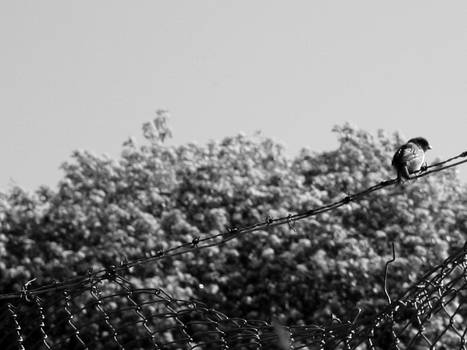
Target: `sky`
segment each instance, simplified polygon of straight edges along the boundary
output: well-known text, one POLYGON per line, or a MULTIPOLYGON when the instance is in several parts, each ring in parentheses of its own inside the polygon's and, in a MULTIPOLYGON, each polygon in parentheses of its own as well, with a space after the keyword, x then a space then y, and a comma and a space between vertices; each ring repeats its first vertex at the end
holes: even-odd
MULTIPOLYGON (((193 141, 200 143, 244 132, 249 135, 260 129, 264 135, 281 141, 292 156, 304 146, 317 151, 331 149, 337 145, 332 126, 347 122, 372 132, 382 128, 389 133, 397 131, 407 138, 424 135, 434 147, 428 158, 447 158, 467 150, 465 134, 467 110, 467 2, 418 0, 408 1, 336 1, 212 0, 134 1, 108 0, 93 1, 33 0, 0 1, 0 190, 17 184, 31 191, 43 184, 55 186, 61 175, 60 164, 69 159, 73 150, 82 149, 117 157, 123 142, 131 136, 142 140, 141 125, 154 118, 156 109, 170 110, 175 145, 193 141)), ((461 178, 467 180, 467 168, 459 168, 461 178)))

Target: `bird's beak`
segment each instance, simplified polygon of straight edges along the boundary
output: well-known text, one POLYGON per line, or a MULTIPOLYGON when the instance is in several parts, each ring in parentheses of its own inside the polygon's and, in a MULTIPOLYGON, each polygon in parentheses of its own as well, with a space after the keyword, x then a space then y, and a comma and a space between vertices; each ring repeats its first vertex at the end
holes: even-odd
POLYGON ((432 149, 432 146, 430 145, 428 145, 427 149, 430 150, 432 149))

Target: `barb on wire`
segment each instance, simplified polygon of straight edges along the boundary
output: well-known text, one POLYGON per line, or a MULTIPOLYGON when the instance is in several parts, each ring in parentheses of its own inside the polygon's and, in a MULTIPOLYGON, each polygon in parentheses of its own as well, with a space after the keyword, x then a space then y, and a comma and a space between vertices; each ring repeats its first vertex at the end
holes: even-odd
POLYGON ((26 301, 30 302, 30 293, 28 289, 30 284, 34 282, 37 278, 33 278, 25 283, 22 287, 20 292, 22 296, 26 301))

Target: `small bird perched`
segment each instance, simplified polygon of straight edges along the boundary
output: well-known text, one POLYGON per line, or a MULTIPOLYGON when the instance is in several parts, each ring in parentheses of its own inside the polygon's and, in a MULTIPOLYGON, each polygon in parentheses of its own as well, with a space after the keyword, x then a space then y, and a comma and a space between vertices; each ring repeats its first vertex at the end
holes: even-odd
POLYGON ((408 180, 412 177, 409 175, 418 172, 426 165, 425 160, 425 152, 432 148, 426 139, 422 137, 411 138, 406 144, 399 147, 393 156, 392 163, 397 172, 397 178, 400 183, 403 179, 408 180))

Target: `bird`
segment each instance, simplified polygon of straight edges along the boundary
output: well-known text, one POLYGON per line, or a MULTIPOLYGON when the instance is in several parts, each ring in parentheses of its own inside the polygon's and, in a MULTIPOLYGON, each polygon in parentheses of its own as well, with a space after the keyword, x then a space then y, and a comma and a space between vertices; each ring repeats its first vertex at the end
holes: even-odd
POLYGON ((425 157, 425 151, 432 149, 432 148, 428 141, 422 137, 416 137, 409 140, 407 143, 400 146, 395 153, 392 160, 392 165, 397 172, 397 179, 399 183, 411 179, 411 175, 420 171, 426 166, 425 157))

